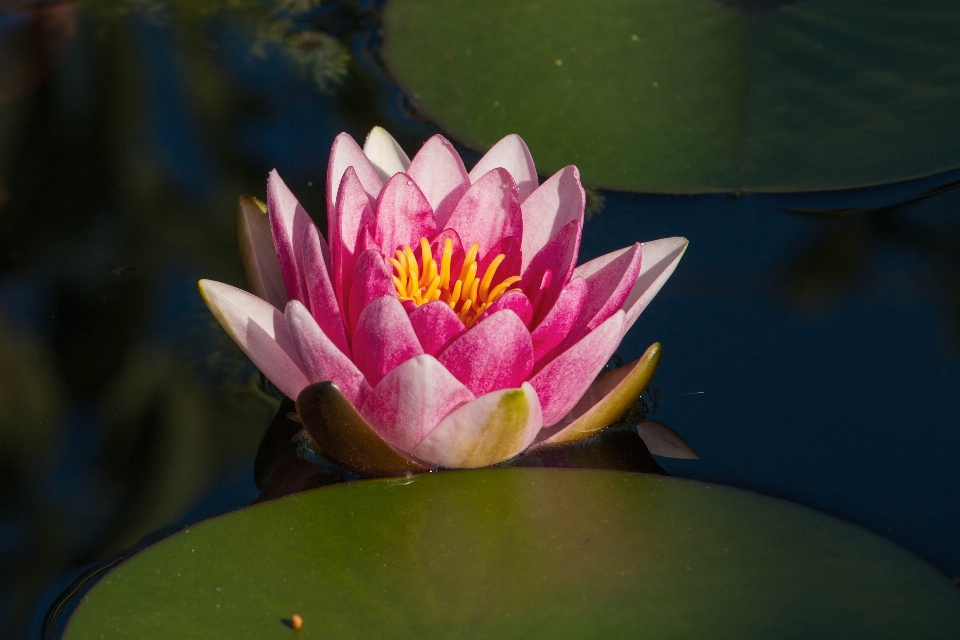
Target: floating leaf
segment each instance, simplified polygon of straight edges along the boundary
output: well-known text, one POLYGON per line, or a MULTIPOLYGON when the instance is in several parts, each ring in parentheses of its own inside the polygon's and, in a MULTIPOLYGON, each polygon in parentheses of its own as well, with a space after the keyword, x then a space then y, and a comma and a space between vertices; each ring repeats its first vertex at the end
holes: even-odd
POLYGON ((875 534, 808 509, 739 490, 652 475, 582 470, 498 468, 352 483, 306 492, 215 518, 175 535, 128 560, 94 587, 73 616, 65 640, 180 638, 290 639, 292 614, 301 616, 303 638, 689 638, 953 638, 960 625, 960 591, 929 565, 875 534))
POLYGON ((508 133, 519 133, 530 147, 541 174, 548 175, 567 164, 577 164, 586 184, 617 189, 662 192, 703 192, 738 189, 783 191, 838 188, 895 181, 958 166, 960 157, 960 4, 947 0, 810 0, 799 2, 744 0, 557 0, 545 3, 512 3, 495 0, 391 0, 385 18, 384 59, 417 108, 462 142, 484 150, 508 133))

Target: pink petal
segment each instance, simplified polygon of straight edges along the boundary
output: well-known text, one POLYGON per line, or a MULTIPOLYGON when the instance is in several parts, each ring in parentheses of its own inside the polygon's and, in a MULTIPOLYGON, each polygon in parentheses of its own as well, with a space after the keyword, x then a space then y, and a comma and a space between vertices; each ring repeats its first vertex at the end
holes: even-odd
POLYGON ((460 156, 447 139, 438 134, 430 138, 421 148, 414 158, 406 172, 417 184, 433 209, 438 229, 443 229, 457 204, 469 187, 471 183, 460 156))
POLYGON ((418 307, 410 313, 409 318, 415 332, 425 353, 435 357, 454 340, 466 331, 464 324, 446 302, 437 300, 418 307))
POLYGON ((335 139, 332 146, 327 169, 327 212, 335 211, 337 191, 341 183, 342 176, 348 167, 353 167, 363 187, 371 199, 376 200, 383 187, 383 182, 377 170, 351 136, 345 133, 341 133, 335 139))
POLYGON ((245 195, 240 197, 237 208, 236 220, 238 247, 249 291, 280 309, 284 307, 288 299, 272 235, 270 219, 267 214, 266 204, 251 196, 245 195))
POLYGON ((493 315, 485 322, 475 325, 452 343, 440 354, 439 361, 477 396, 496 390, 518 386, 530 374, 533 364, 533 347, 529 332, 521 319, 510 310, 503 310, 493 315))
POLYGON ((329 380, 335 383, 343 394, 355 407, 360 405, 371 390, 363 375, 350 359, 334 343, 321 328, 307 309, 299 301, 293 300, 287 305, 285 313, 286 325, 303 363, 304 370, 311 382, 329 380))
POLYGON ((366 139, 363 149, 364 153, 374 166, 382 180, 386 181, 396 173, 405 171, 410 164, 410 160, 395 139, 382 127, 376 126, 371 130, 366 139))
POLYGON ((522 215, 517 187, 512 178, 505 169, 496 168, 479 178, 467 191, 460 200, 447 222, 447 226, 457 231, 465 247, 469 247, 476 242, 480 242, 481 254, 486 254, 503 238, 509 236, 523 237, 522 215))
POLYGON ((436 359, 429 355, 420 355, 404 362, 387 374, 376 386, 364 404, 360 413, 378 434, 390 444, 404 451, 410 452, 449 414, 458 407, 474 399, 474 395, 448 372, 436 359))
POLYGON ((210 310, 226 331, 263 374, 286 395, 291 398, 296 398, 309 381, 304 373, 298 351, 288 332, 283 314, 271 304, 251 294, 226 284, 208 280, 199 280, 200 293, 210 310))
POLYGON ((625 313, 618 311, 606 321, 570 348, 548 363, 530 379, 530 383, 535 388, 543 409, 544 426, 550 426, 560 421, 580 399, 613 354, 619 344, 625 313))
MULTIPOLYGON (((632 363, 599 374, 577 403, 553 428, 542 430, 538 435, 538 442, 535 448, 573 442, 598 432, 614 424, 640 396, 650 383, 659 363, 662 345, 654 342, 639 359, 632 363)), ((655 426, 648 432, 653 438, 645 437, 642 430, 640 434, 644 441, 661 442, 673 432, 655 426)), ((666 442, 672 445, 681 445, 672 449, 686 456, 694 452, 677 436, 666 442)), ((654 447, 648 443, 652 453, 654 447)))
POLYGON ((541 363, 553 359, 557 354, 553 352, 565 339, 574 325, 582 308, 587 289, 586 282, 581 278, 575 277, 561 291, 558 298, 545 317, 531 334, 534 347, 535 367, 541 363))
POLYGON ((374 202, 364 189, 353 167, 348 167, 343 174, 337 195, 336 206, 329 210, 328 237, 330 241, 332 272, 332 282, 342 308, 346 309, 344 297, 344 293, 349 292, 352 282, 358 247, 363 238, 364 230, 375 227, 375 219, 373 211, 374 202))
POLYGON ((642 253, 641 246, 636 243, 616 258, 585 278, 587 290, 583 305, 577 321, 568 338, 568 342, 578 340, 603 322, 623 307, 624 303, 640 272, 642 253))
POLYGON ((526 295, 522 291, 512 290, 505 293, 498 298, 486 309, 480 315, 475 322, 474 326, 479 323, 487 319, 498 312, 507 309, 515 313, 521 320, 525 326, 529 326, 531 322, 533 314, 533 307, 526 295))
POLYGON ((601 269, 614 260, 620 257, 625 253, 631 250, 633 246, 628 246, 600 256, 576 267, 573 275, 576 277, 587 278, 601 269))
POLYGON ((518 188, 520 203, 524 202, 537 188, 538 182, 535 166, 531 155, 524 141, 516 134, 510 134, 499 141, 485 154, 470 172, 469 177, 471 182, 475 183, 489 171, 498 167, 506 169, 510 174, 518 188))
POLYGON ((574 220, 579 220, 582 228, 585 202, 585 194, 579 179, 579 173, 576 167, 571 165, 563 168, 537 188, 522 204, 523 227, 524 229, 523 242, 524 269, 545 244, 565 226, 574 220))
POLYGON ((359 317, 353 339, 353 360, 371 386, 375 387, 390 371, 411 358, 424 353, 405 311, 396 295, 389 295, 375 299, 365 307, 359 317))
POLYGON ((350 352, 341 311, 330 280, 328 269, 323 260, 321 242, 319 231, 315 225, 307 229, 303 249, 303 262, 307 297, 310 311, 321 329, 341 352, 349 356, 350 352))
POLYGON ((574 220, 565 226, 535 255, 522 275, 520 286, 534 304, 533 327, 539 324, 555 303, 563 287, 567 284, 574 269, 582 233, 581 222, 574 220), (542 292, 542 284, 548 271, 550 273, 548 290, 542 292))
MULTIPOLYGON (((374 300, 383 296, 393 296, 396 300, 396 291, 391 272, 385 261, 376 248, 362 252, 357 260, 354 272, 353 282, 348 301, 349 309, 349 326, 352 333, 364 309, 374 300)), ((352 353, 356 354, 355 347, 352 353)))
POLYGON ((689 243, 684 237, 673 237, 647 242, 641 245, 643 256, 640 272, 623 305, 626 315, 623 331, 624 335, 671 275, 682 257, 689 243))
POLYGON ((531 385, 524 382, 520 388, 505 389, 484 395, 456 409, 440 422, 430 433, 411 453, 420 460, 449 468, 476 468, 495 464, 519 454, 531 444, 542 426, 543 418, 537 395, 531 385))
POLYGON ((437 230, 432 208, 414 181, 406 173, 398 173, 392 177, 384 188, 377 203, 376 214, 376 232, 375 239, 383 254, 391 257, 397 249, 403 246, 416 246, 421 237, 433 238, 437 230))
MULTIPOLYGON (((306 301, 306 294, 302 261, 303 241, 307 229, 315 225, 310 217, 284 183, 277 172, 273 169, 268 176, 267 195, 268 209, 273 237, 281 272, 289 298, 306 301)), ((321 248, 325 262, 329 262, 329 250, 321 237, 321 248)))
POLYGON ((375 222, 370 224, 364 222, 361 227, 354 250, 354 255, 358 256, 364 252, 373 249, 379 252, 380 248, 374 239, 375 226, 375 222))
POLYGON ((296 408, 304 428, 312 438, 319 454, 330 461, 363 477, 397 477, 428 470, 429 466, 413 460, 384 441, 346 398, 335 384, 328 380, 312 384, 305 388, 297 399, 296 408))

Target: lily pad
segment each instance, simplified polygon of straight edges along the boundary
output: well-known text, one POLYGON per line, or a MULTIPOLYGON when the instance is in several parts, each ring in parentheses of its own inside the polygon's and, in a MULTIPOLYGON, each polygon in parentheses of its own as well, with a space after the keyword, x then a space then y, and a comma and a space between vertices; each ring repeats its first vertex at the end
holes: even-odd
POLYGON ((529 638, 646 637, 669 638, 953 638, 960 625, 960 591, 930 566, 881 537, 808 509, 743 491, 653 475, 583 470, 497 468, 351 483, 304 492, 206 521, 143 551, 107 575, 77 609, 64 636, 68 640, 135 638, 290 638, 292 615, 302 617, 302 638, 529 638))
POLYGON ((890 182, 960 166, 960 4, 948 0, 724 0, 559 0, 537 3, 510 3, 493 0, 391 0, 386 11, 384 57, 394 76, 420 110, 464 144, 483 150, 507 133, 518 132, 529 145, 541 173, 549 174, 567 164, 577 164, 586 184, 616 189, 656 192, 706 192, 738 189, 784 191, 829 189, 890 182))

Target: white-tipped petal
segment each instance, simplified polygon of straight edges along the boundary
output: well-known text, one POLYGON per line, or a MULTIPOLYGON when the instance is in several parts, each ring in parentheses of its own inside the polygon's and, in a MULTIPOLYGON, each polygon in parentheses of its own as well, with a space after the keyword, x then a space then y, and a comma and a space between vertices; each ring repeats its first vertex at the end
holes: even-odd
POLYGON ((487 173, 496 168, 504 168, 509 172, 517 186, 521 204, 537 189, 538 181, 534 162, 528 148, 518 134, 509 134, 494 145, 478 162, 469 174, 471 183, 475 183, 487 173))
POLYGON ((578 169, 571 165, 558 171, 535 190, 522 204, 523 229, 522 250, 523 259, 522 270, 526 269, 533 257, 552 238, 572 220, 579 220, 582 226, 584 219, 585 193, 580 182, 578 169))
POLYGON ((456 409, 440 422, 412 452, 415 457, 426 462, 450 468, 477 468, 492 465, 517 455, 530 445, 542 426, 543 419, 539 401, 533 387, 525 381, 520 389, 504 389, 484 395, 456 409))
POLYGON ((297 349, 288 332, 283 313, 267 302, 238 288, 223 283, 202 279, 199 283, 200 293, 210 310, 230 336, 266 377, 286 395, 291 398, 296 398, 302 389, 309 384, 297 349))
POLYGON ((626 314, 622 333, 625 335, 641 313, 656 295, 672 274, 690 242, 684 237, 670 237, 642 243, 642 258, 640 272, 622 307, 626 314))
POLYGON ((382 127, 376 126, 371 130, 366 139, 363 149, 364 153, 376 169, 382 179, 385 183, 396 173, 405 172, 410 163, 410 159, 393 137, 382 127))

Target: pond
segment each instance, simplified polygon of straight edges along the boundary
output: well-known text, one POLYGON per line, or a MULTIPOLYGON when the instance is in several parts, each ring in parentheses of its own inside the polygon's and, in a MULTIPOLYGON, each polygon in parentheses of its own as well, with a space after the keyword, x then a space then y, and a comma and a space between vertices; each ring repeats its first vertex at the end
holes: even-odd
MULTIPOLYGON (((258 494, 251 470, 257 447, 278 405, 250 363, 209 314, 196 289, 200 277, 244 286, 235 244, 234 209, 240 193, 264 197, 266 174, 276 167, 308 211, 324 226, 326 160, 333 138, 344 130, 360 141, 373 126, 385 126, 410 154, 438 131, 457 144, 469 168, 501 126, 528 126, 535 159, 552 121, 519 108, 488 128, 485 110, 442 112, 443 87, 423 85, 416 66, 404 66, 400 39, 383 46, 383 3, 276 0, 39 2, 0 0, 0 395, 0 636, 39 638, 49 608, 85 568, 201 519, 249 504, 258 494)), ((697 450, 699 460, 657 459, 671 475, 730 485, 800 503, 876 531, 960 581, 960 155, 955 70, 928 74, 904 92, 909 118, 889 130, 888 102, 864 103, 832 92, 854 73, 829 75, 801 68, 779 88, 766 82, 787 47, 753 57, 753 71, 735 81, 754 90, 679 113, 650 102, 662 130, 709 118, 701 145, 664 136, 646 148, 605 147, 581 127, 602 107, 564 104, 576 127, 557 126, 557 147, 584 168, 584 184, 635 190, 590 189, 580 262, 637 241, 684 235, 691 244, 679 268, 619 347, 618 358, 633 362, 653 341, 663 343, 663 359, 648 396, 653 418, 674 428, 697 450), (835 98, 844 117, 801 122, 787 136, 766 130, 784 103, 807 105, 805 96, 822 107, 835 98), (709 170, 734 160, 719 126, 744 116, 742 171, 709 170), (618 162, 645 169, 609 179, 602 173, 618 162), (873 137, 856 138, 855 102, 873 137), (696 158, 703 171, 686 172, 683 154, 696 158), (816 122, 833 133, 814 136, 816 122), (578 139, 588 151, 567 150, 578 139)), ((879 13, 904 20, 896 45, 858 63, 893 94, 907 66, 934 59, 947 69, 960 55, 957 43, 917 36, 928 23, 956 24, 960 12, 949 4, 926 2, 911 12, 889 1, 879 13), (890 63, 890 54, 919 48, 922 56, 890 63)), ((774 20, 803 19, 812 2, 717 3, 748 46, 712 43, 735 58, 784 25, 774 20)), ((549 51, 551 71, 577 69, 567 42, 565 59, 549 51)), ((448 99, 473 104, 490 78, 448 99)), ((818 59, 849 70, 848 49, 818 59)), ((524 83, 510 76, 496 90, 513 96, 524 83)), ((623 45, 641 44, 648 34, 624 30, 623 45)), ((458 58, 485 54, 471 43, 458 58)), ((870 11, 851 1, 847 17, 870 11)), ((555 170, 550 157, 541 168, 541 180, 555 170)), ((850 40, 869 41, 870 24, 850 40)), ((666 89, 668 75, 649 85, 666 89)), ((430 64, 448 65, 441 51, 430 64)))

